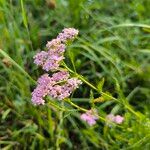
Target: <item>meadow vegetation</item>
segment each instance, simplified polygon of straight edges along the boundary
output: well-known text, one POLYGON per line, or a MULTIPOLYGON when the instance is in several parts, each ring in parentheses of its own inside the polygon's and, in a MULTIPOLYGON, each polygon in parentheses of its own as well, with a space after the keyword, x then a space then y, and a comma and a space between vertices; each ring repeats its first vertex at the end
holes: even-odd
POLYGON ((75 149, 96 150, 116 150, 125 149, 134 150, 150 150, 150 13, 150 0, 50 0, 0 0, 0 149, 5 150, 11 149, 18 150, 24 150, 28 149, 35 150, 75 149), (47 100, 45 105, 41 106, 34 106, 31 101, 31 93, 36 86, 35 82, 44 71, 36 66, 33 62, 33 56, 39 51, 45 49, 46 43, 57 36, 65 27, 72 27, 79 30, 79 35, 73 43, 69 45, 65 54, 66 57, 65 62, 72 70, 82 76, 97 89, 104 92, 100 94, 84 83, 71 95, 71 101, 81 107, 88 109, 91 107, 97 109, 99 115, 103 118, 110 113, 123 115, 124 121, 121 125, 109 124, 100 118, 97 122, 95 126, 90 126, 80 119, 81 111, 68 103, 54 100, 47 100), (72 111, 64 111, 68 109, 72 111), (117 101, 112 98, 113 96, 117 101))

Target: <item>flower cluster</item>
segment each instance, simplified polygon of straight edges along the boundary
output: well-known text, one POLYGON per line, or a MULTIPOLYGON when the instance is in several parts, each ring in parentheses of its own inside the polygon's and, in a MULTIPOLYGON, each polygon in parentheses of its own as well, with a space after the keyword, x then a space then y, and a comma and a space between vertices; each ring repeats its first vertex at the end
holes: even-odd
POLYGON ((71 78, 69 74, 65 69, 65 71, 61 71, 63 70, 59 68, 61 62, 64 58, 65 47, 65 43, 70 40, 72 40, 77 36, 78 32, 78 30, 71 28, 67 28, 69 29, 64 29, 58 36, 55 40, 54 38, 53 40, 48 42, 46 46, 48 50, 46 53, 46 51, 42 51, 38 53, 34 56, 34 63, 42 67, 43 70, 55 72, 56 73, 53 73, 51 77, 47 74, 42 75, 38 80, 37 83, 38 83, 37 86, 32 93, 32 100, 33 104, 37 105, 44 104, 45 102, 44 98, 47 96, 51 96, 53 98, 60 100, 62 100, 70 96, 70 95, 75 89, 79 87, 79 86, 82 82, 78 79, 74 77, 75 78, 71 78))
POLYGON ((120 116, 121 115, 116 115, 116 116, 112 114, 108 114, 110 115, 106 115, 108 116, 106 117, 108 121, 109 121, 113 122, 117 124, 121 124, 124 120, 124 117, 120 116))
POLYGON ((67 41, 74 40, 74 39, 78 34, 78 30, 77 30, 73 28, 65 28, 57 37, 57 38, 47 42, 46 46, 48 50, 47 52, 43 51, 42 51, 38 53, 34 56, 34 63, 38 65, 39 66, 41 66, 43 70, 50 71, 54 71, 58 70, 61 63, 64 58, 64 55, 63 57, 65 50, 65 44, 67 41))
POLYGON ((55 73, 50 78, 48 74, 45 74, 40 77, 37 82, 38 84, 37 86, 32 93, 32 102, 36 105, 45 104, 44 97, 48 95, 52 97, 53 98, 61 100, 66 98, 70 96, 70 95, 81 83, 81 81, 76 78, 70 78, 69 80, 69 73, 65 71, 62 71, 55 73))
POLYGON ((88 110, 87 112, 82 114, 80 117, 81 119, 85 121, 91 126, 95 124, 96 124, 96 120, 98 120, 98 116, 96 110, 88 110))
POLYGON ((63 33, 58 33, 60 34, 56 37, 58 38, 63 42, 65 43, 70 40, 74 40, 74 39, 78 34, 79 31, 73 28, 66 28, 61 32, 63 33))

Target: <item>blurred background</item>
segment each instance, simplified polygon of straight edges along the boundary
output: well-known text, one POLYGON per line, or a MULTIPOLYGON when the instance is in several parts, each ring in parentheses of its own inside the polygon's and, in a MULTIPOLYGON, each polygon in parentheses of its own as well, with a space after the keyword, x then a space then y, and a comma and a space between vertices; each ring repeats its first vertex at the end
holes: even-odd
MULTIPOLYGON (((18 150, 35 149, 39 150, 72 149, 102 150, 137 149, 149 150, 150 148, 150 66, 150 0, 52 0, 0 0, 0 81, 0 149, 5 150, 11 149, 18 150), (100 115, 104 116, 109 113, 120 114, 124 116, 125 120, 121 127, 106 125, 103 121, 98 121, 97 125, 90 127, 80 120, 79 116, 80 112, 61 112, 49 104, 37 107, 33 106, 31 102, 31 93, 35 87, 28 76, 30 75, 35 81, 44 72, 33 63, 33 56, 39 51, 45 49, 45 44, 49 41, 57 36, 65 27, 73 27, 79 30, 79 35, 72 45, 68 47, 66 54, 66 61, 68 65, 86 78, 96 86, 104 80, 103 90, 126 103, 130 104, 135 111, 137 115, 126 109, 125 105, 120 105, 111 101, 106 101, 94 104, 100 115)), ((90 92, 90 88, 84 84, 73 94, 72 101, 79 105, 89 109, 91 104, 90 101, 91 93, 93 93, 94 98, 100 97, 96 92, 90 92)), ((55 101, 57 106, 61 105, 55 101)), ((72 107, 67 105, 66 107, 72 107)))

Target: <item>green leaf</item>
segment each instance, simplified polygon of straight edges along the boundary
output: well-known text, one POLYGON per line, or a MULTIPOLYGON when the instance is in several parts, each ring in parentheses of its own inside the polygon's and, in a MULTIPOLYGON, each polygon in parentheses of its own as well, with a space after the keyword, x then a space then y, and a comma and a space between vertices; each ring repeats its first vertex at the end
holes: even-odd
POLYGON ((24 7, 23 2, 23 0, 21 0, 21 6, 22 12, 23 22, 25 27, 28 28, 27 19, 24 7))
POLYGON ((103 77, 102 80, 100 80, 97 86, 97 88, 99 92, 102 92, 103 87, 105 79, 103 77))

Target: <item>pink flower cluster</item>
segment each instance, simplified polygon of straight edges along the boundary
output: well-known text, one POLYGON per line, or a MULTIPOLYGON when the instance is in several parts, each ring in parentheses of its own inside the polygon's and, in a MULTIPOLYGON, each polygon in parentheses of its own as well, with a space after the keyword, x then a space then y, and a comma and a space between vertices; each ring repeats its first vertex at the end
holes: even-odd
POLYGON ((60 34, 56 37, 60 39, 61 39, 62 42, 66 43, 67 41, 74 40, 74 39, 78 34, 79 31, 73 28, 66 28, 61 32, 63 33, 58 33, 60 34))
POLYGON ((121 124, 124 120, 124 117, 120 116, 121 115, 116 115, 116 116, 112 114, 109 114, 109 116, 108 114, 106 118, 109 119, 107 120, 113 122, 117 124, 121 124))
POLYGON ((61 63, 64 58, 64 55, 63 57, 65 50, 65 44, 67 41, 74 40, 74 39, 78 34, 78 30, 77 30, 73 28, 65 28, 57 37, 57 38, 50 41, 46 44, 46 46, 48 50, 47 52, 43 51, 42 51, 38 53, 34 56, 34 63, 38 65, 39 66, 41 66, 43 70, 50 71, 54 71, 58 70, 61 63))
POLYGON ((85 121, 91 126, 95 124, 96 124, 96 120, 98 120, 98 116, 96 110, 89 110, 85 113, 81 114, 80 118, 85 121))
POLYGON ((68 72, 64 71, 59 71, 61 72, 54 73, 50 78, 48 74, 45 74, 40 77, 37 82, 39 83, 32 93, 32 100, 33 104, 37 105, 44 104, 45 102, 44 98, 45 96, 49 96, 56 99, 61 100, 62 100, 70 96, 71 93, 77 88, 78 88, 81 83, 81 81, 76 78, 68 78, 70 77, 68 72))
POLYGON ((37 83, 38 83, 37 86, 32 93, 32 100, 33 104, 37 105, 44 104, 45 102, 44 98, 47 96, 51 96, 53 98, 57 99, 62 100, 70 96, 70 95, 75 89, 79 87, 79 86, 82 82, 76 78, 71 78, 68 72, 66 71, 59 71, 61 70, 59 67, 62 60, 64 59, 65 45, 66 42, 72 40, 77 36, 78 32, 78 30, 72 28, 68 28, 63 30, 62 33, 60 33, 56 39, 52 39, 54 40, 48 42, 46 46, 48 50, 47 52, 43 51, 42 51, 38 53, 34 56, 34 63, 42 67, 43 70, 50 71, 55 71, 51 77, 47 74, 42 75, 38 80, 37 83))

